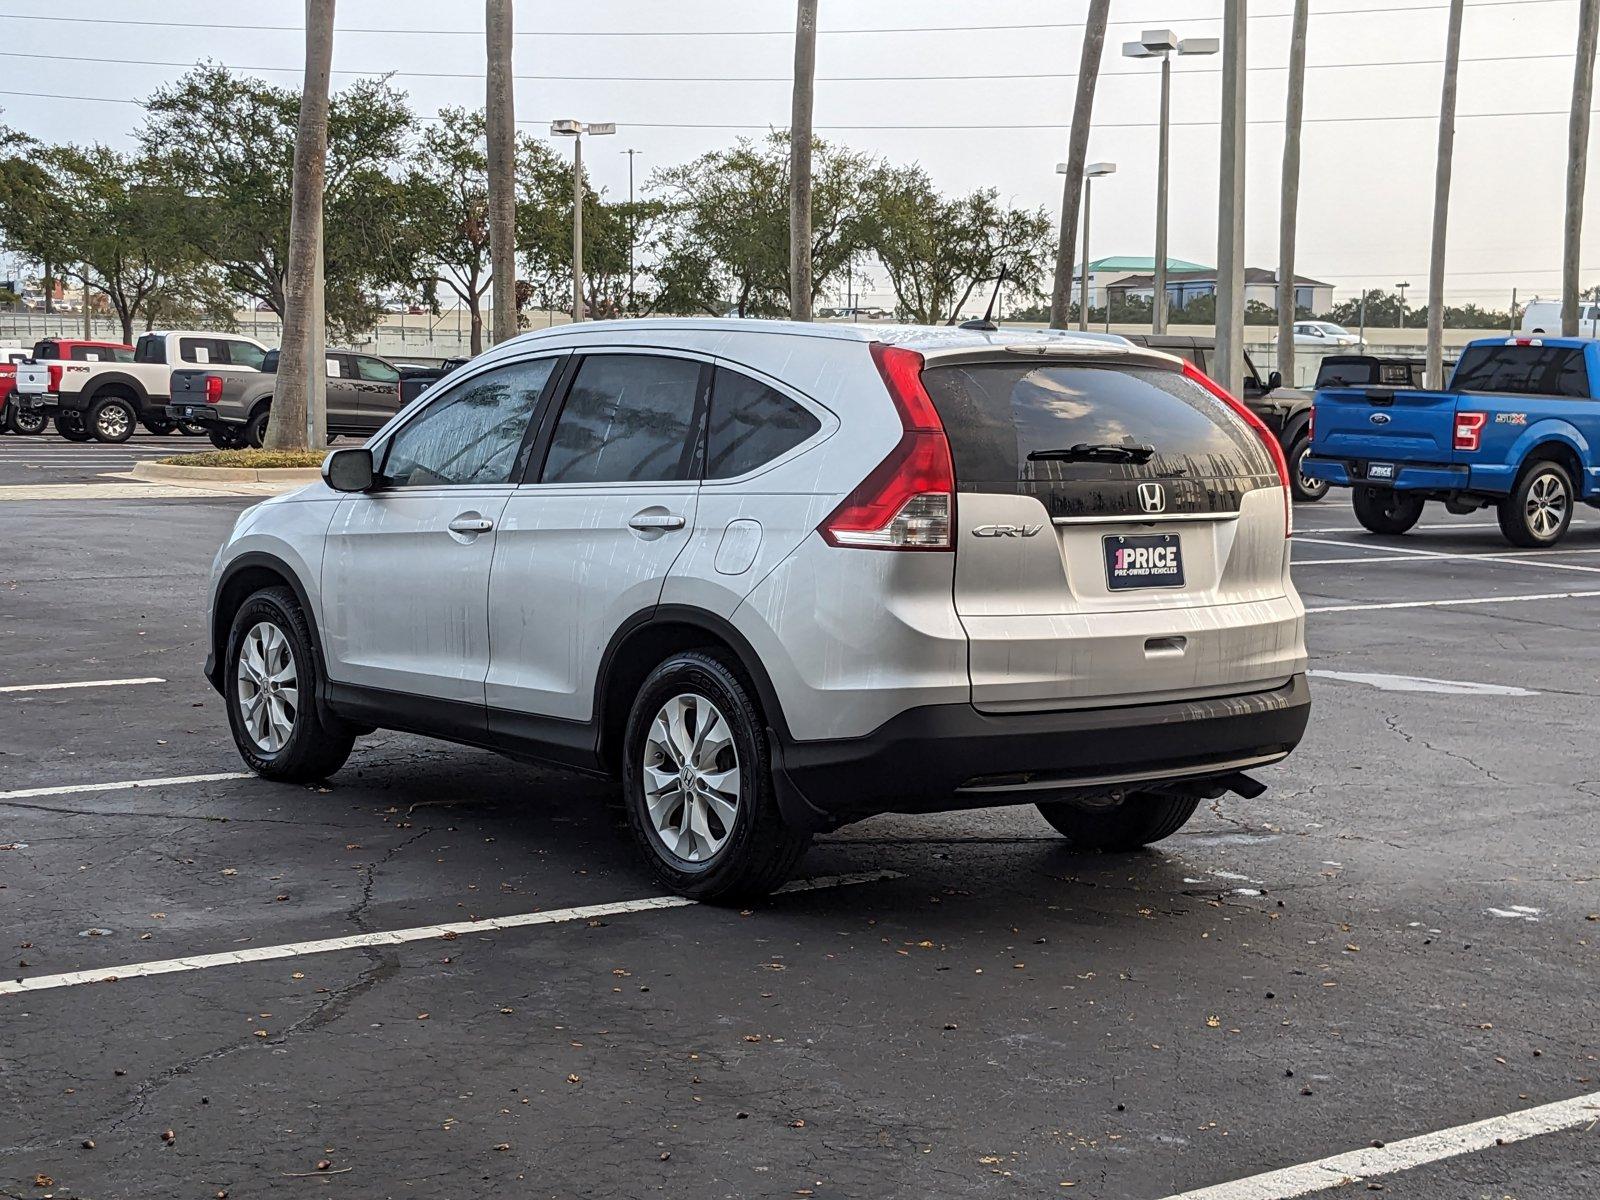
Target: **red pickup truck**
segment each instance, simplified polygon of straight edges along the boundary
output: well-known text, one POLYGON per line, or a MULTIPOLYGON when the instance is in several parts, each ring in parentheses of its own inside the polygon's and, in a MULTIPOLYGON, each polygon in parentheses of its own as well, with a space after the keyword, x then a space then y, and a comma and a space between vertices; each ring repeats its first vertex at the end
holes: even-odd
MULTIPOLYGON (((132 361, 134 347, 122 343, 77 339, 47 338, 35 343, 31 353, 19 356, 16 351, 1 352, 8 361, 0 365, 0 427, 17 434, 30 435, 42 432, 49 422, 49 414, 38 408, 27 408, 15 402, 16 367, 19 361, 47 364, 62 362, 132 361)), ((61 370, 58 366, 51 372, 52 378, 58 378, 61 370)))

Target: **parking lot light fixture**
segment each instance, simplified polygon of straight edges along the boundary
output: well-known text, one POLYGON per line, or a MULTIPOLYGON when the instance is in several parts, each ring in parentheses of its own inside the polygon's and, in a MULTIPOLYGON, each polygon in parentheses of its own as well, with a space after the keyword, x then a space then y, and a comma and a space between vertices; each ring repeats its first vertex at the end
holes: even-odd
POLYGON ((1111 162, 1098 162, 1087 165, 1084 174, 1083 230, 1083 247, 1081 257, 1079 331, 1087 331, 1090 302, 1089 282, 1090 264, 1089 252, 1092 193, 1092 181, 1110 175, 1116 172, 1116 164, 1111 162))
POLYGON ((611 122, 596 122, 586 123, 571 119, 553 120, 549 129, 552 136, 570 136, 574 140, 572 247, 572 320, 579 323, 585 319, 583 276, 583 236, 582 217, 584 193, 582 154, 582 137, 586 133, 592 136, 613 135, 616 131, 616 124, 611 122))
POLYGON ((1122 54, 1126 57, 1141 59, 1157 58, 1161 60, 1160 107, 1159 119, 1157 200, 1152 308, 1152 332, 1158 334, 1166 331, 1168 300, 1166 290, 1168 181, 1169 175, 1170 78, 1172 55, 1209 55, 1218 53, 1219 41, 1215 38, 1195 38, 1181 39, 1170 29, 1144 30, 1139 40, 1124 43, 1122 54))

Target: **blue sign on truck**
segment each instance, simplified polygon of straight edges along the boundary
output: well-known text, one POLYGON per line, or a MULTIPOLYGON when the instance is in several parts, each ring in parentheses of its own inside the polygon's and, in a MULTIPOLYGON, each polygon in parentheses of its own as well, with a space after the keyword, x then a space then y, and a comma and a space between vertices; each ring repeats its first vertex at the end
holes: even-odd
POLYGON ((1355 514, 1362 525, 1375 533, 1400 534, 1415 526, 1427 501, 1441 502, 1454 514, 1495 507, 1503 535, 1515 545, 1536 548, 1552 546, 1566 533, 1577 502, 1600 505, 1600 341, 1590 338, 1521 338, 1476 340, 1466 347, 1445 392, 1368 386, 1321 388, 1315 395, 1311 446, 1300 467, 1306 476, 1351 489, 1355 514))

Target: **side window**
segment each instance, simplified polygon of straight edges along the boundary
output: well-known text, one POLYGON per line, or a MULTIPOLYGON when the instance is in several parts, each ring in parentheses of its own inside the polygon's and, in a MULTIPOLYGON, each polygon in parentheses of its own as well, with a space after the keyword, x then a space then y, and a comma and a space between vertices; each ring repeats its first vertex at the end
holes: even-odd
POLYGON ((265 350, 246 342, 229 340, 220 343, 226 353, 226 360, 233 365, 242 366, 257 370, 261 369, 266 354, 265 350))
POLYGON ((134 362, 143 363, 166 364, 166 350, 165 339, 159 335, 144 335, 137 341, 134 357, 134 362))
POLYGON ((818 432, 822 426, 815 416, 780 393, 750 377, 724 368, 716 369, 708 429, 705 477, 712 480, 738 477, 786 453, 818 432))
POLYGON ((644 355, 596 355, 584 357, 553 433, 541 480, 546 483, 581 483, 685 480, 698 476, 699 429, 704 417, 700 385, 701 364, 692 360, 644 355))
POLYGON ((355 356, 354 361, 356 365, 358 378, 367 382, 396 383, 399 378, 399 371, 382 360, 365 356, 355 356))
POLYGON ((217 339, 195 338, 179 338, 179 357, 184 361, 204 365, 227 363, 227 359, 222 344, 217 339))
POLYGON ((110 360, 110 355, 98 348, 92 347, 75 347, 72 352, 72 359, 79 361, 89 361, 94 362, 110 360))
POLYGON ((542 392, 560 358, 546 357, 489 371, 461 384, 435 400, 391 439, 381 474, 385 485, 399 487, 510 483, 521 474, 524 438, 542 392))

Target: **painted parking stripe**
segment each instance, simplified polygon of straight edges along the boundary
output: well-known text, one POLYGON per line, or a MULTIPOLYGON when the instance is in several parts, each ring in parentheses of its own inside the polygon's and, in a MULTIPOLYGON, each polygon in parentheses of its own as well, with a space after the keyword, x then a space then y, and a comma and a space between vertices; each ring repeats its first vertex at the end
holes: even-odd
POLYGON ((0 686, 0 693, 15 693, 141 685, 166 683, 166 679, 159 677, 143 677, 119 679, 0 686))
POLYGON ((1362 1149, 1242 1179, 1169 1196, 1164 1200, 1288 1200, 1520 1141, 1588 1125, 1600 1118, 1600 1092, 1596 1092, 1395 1142, 1379 1147, 1362 1149))
POLYGON ((1515 686, 1377 673, 1349 672, 1314 668, 1307 671, 1310 677, 1367 685, 1384 691, 1401 692, 1419 692, 1449 695, 1490 695, 1520 697, 1537 696, 1539 692, 1515 686))
POLYGON ((50 796, 152 788, 198 783, 219 782, 255 778, 252 772, 225 772, 206 774, 93 783, 85 783, 0 791, 0 801, 27 799, 50 796))
POLYGON ((1311 614, 1458 606, 1500 604, 1600 597, 1600 591, 1574 591, 1504 596, 1452 599, 1386 602, 1368 602, 1307 608, 1306 613, 1311 614))
MULTIPOLYGON (((1433 525, 1419 525, 1414 528, 1413 534, 1437 534, 1460 530, 1499 529, 1498 522, 1468 522, 1452 522, 1433 525)), ((1343 526, 1339 527, 1315 528, 1304 528, 1304 534, 1351 533, 1372 535, 1370 531, 1361 526, 1343 526)), ((1569 527, 1575 529, 1596 527, 1594 522, 1574 517, 1569 527)), ((1298 530, 1293 536, 1300 540, 1301 534, 1298 530)))
MULTIPOLYGON (((1423 558, 1438 560, 1464 560, 1479 559, 1491 562, 1506 562, 1510 565, 1547 566, 1556 569, 1571 569, 1587 571, 1600 570, 1596 567, 1528 561, 1545 557, 1600 554, 1600 547, 1586 548, 1492 552, 1428 552, 1424 554, 1414 551, 1395 554, 1323 559, 1292 559, 1292 565, 1296 567, 1401 562, 1417 562, 1423 558)), ((1319 545, 1346 547, 1346 543, 1323 541, 1319 545)), ((1366 549, 1352 546, 1351 549, 1366 549)))
MULTIPOLYGON (((677 895, 669 895, 511 915, 503 917, 406 928, 132 964, 14 980, 0 980, 0 996, 136 978, 378 946, 387 946, 531 926, 560 924, 662 909, 698 906, 701 902, 677 895)), ((900 878, 901 874, 890 869, 793 881, 778 889, 780 895, 858 885, 900 878)))

